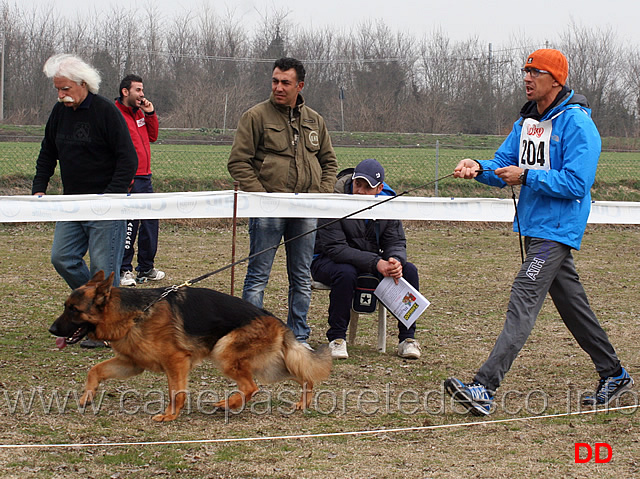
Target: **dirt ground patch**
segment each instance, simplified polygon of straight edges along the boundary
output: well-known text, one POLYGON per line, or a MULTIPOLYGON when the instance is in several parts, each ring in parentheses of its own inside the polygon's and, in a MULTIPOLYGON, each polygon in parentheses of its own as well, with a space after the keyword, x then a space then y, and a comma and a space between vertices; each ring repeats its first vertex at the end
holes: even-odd
MULTIPOLYGON (((387 354, 376 352, 375 315, 361 317, 357 344, 349 348, 350 359, 336 362, 330 379, 318 387, 312 408, 304 413, 290 410, 299 390, 293 382, 266 386, 239 415, 212 410, 211 403, 234 388, 210 363, 198 367, 190 377, 191 407, 170 424, 155 424, 150 416, 163 407, 167 395, 165 378, 147 372, 133 379, 105 383, 97 406, 83 411, 76 405, 88 368, 113 354, 109 350, 87 351, 75 346, 58 351, 47 329, 60 312, 68 290, 48 261, 53 231, 51 224, 0 225, 0 288, 3 300, 0 322, 0 445, 61 445, 65 447, 0 447, 1 477, 156 478, 178 475, 187 478, 383 478, 636 477, 640 476, 638 388, 622 399, 619 410, 593 413, 580 407, 579 395, 594 388, 598 378, 588 357, 572 339, 548 298, 532 335, 496 395, 497 411, 485 420, 462 414, 442 391, 442 381, 452 375, 468 380, 487 356, 503 322, 510 286, 520 261, 517 235, 506 224, 406 222, 410 260, 419 267, 422 293, 433 303, 419 320, 417 338, 422 345, 423 357, 417 361, 402 360, 395 355, 396 327, 389 326, 387 354), (575 443, 609 443, 613 454, 610 462, 576 464, 575 443)), ((589 226, 581 251, 574 256, 592 305, 628 371, 640 381, 639 227, 589 226)), ((157 266, 168 273, 161 285, 179 284, 230 262, 232 236, 226 222, 162 222, 157 266)), ((286 319, 287 285, 283 251, 278 253, 264 307, 286 319)), ((327 292, 314 292, 309 314, 313 346, 325 343, 327 292)), ((230 292, 230 270, 205 280, 199 285, 230 292)), ((246 226, 240 225, 236 257, 242 258, 248 252, 246 226)), ((235 269, 235 292, 241 291, 245 267, 235 269)))

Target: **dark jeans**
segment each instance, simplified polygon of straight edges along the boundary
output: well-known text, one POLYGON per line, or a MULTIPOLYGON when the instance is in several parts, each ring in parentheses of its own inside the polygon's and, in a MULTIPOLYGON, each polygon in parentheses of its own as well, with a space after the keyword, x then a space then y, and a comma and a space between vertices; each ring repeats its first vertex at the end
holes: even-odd
MULTIPOLYGON (((159 221, 156 219, 145 219, 141 220, 127 220, 125 243, 121 271, 133 271, 132 260, 134 259, 136 236, 138 241, 138 253, 137 257, 138 265, 135 269, 140 272, 147 272, 153 268, 157 249, 158 241, 159 221)), ((131 193, 153 193, 151 178, 151 174, 148 177, 136 176, 134 182, 131 193)))
MULTIPOLYGON (((336 263, 322 254, 312 262, 311 271, 313 279, 331 286, 328 323, 329 328, 326 334, 329 341, 337 339, 345 339, 350 318, 350 313, 357 277, 359 273, 352 264, 336 263)), ((419 278, 417 268, 411 263, 406 263, 403 268, 403 277, 415 288, 419 291, 419 278)), ((414 338, 416 326, 415 321, 408 330, 402 322, 398 321, 399 343, 408 338, 414 338)))

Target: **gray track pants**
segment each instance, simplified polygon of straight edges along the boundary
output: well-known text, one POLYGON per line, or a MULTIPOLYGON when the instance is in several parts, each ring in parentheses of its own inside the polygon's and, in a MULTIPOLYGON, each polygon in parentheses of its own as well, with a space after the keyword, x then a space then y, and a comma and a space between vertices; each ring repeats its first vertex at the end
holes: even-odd
POLYGON ((510 298, 504 326, 489 357, 478 371, 474 379, 493 392, 497 389, 528 337, 532 330, 547 293, 549 293, 563 321, 581 347, 591 358, 600 377, 610 376, 619 369, 620 363, 606 333, 602 328, 590 307, 586 294, 576 271, 570 247, 553 241, 534 238, 525 238, 526 258, 512 286, 510 298))

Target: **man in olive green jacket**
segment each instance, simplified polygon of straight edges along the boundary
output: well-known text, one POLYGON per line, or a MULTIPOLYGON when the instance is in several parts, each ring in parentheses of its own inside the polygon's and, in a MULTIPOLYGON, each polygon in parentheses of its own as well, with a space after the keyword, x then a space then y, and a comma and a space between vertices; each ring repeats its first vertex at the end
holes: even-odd
MULTIPOLYGON (((337 161, 324 120, 318 113, 306 106, 300 92, 304 86, 305 70, 301 62, 292 58, 281 58, 274 63, 272 78, 272 93, 269 99, 253 107, 243 114, 238 125, 227 168, 232 177, 239 182, 241 190, 249 192, 332 193, 336 179, 337 161)), ((243 299, 259 307, 263 307, 264 290, 268 282, 277 247, 283 236, 286 241, 316 228, 316 218, 275 218, 261 217, 249 219, 250 255, 243 291, 243 299), (268 249, 265 253, 254 256, 254 254, 268 249)), ((306 318, 311 296, 311 284, 310 265, 313 258, 315 233, 310 233, 294 241, 285 243, 287 258, 287 271, 290 283, 288 301, 289 309, 287 323, 299 340, 308 347, 307 341, 310 331, 306 318)))

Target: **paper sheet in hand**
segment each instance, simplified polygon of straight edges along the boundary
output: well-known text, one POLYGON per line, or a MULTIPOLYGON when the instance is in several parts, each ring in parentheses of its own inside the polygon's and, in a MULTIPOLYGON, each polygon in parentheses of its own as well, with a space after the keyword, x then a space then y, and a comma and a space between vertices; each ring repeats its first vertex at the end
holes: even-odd
POLYGON ((374 293, 389 311, 408 328, 412 325, 431 303, 418 291, 414 288, 403 278, 400 279, 397 285, 391 277, 386 277, 381 280, 374 293))

